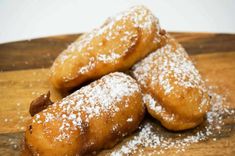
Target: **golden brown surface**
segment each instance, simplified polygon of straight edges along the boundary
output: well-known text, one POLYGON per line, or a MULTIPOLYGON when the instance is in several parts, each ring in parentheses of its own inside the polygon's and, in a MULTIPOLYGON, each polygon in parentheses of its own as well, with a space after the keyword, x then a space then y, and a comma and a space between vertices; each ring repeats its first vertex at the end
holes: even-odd
POLYGON ((195 127, 201 123, 205 114, 209 109, 209 96, 201 77, 199 73, 191 61, 183 47, 172 38, 168 35, 168 40, 166 45, 159 49, 155 52, 151 54, 134 66, 132 71, 133 75, 137 80, 140 84, 145 94, 144 97, 144 102, 146 103, 148 111, 153 117, 157 119, 168 129, 176 131, 183 130, 195 127))
POLYGON ((144 106, 142 103, 142 96, 139 87, 134 79, 122 73, 112 73, 84 87, 63 99, 62 101, 55 103, 43 111, 34 116, 27 127, 25 138, 26 146, 32 154, 49 155, 77 155, 85 154, 103 149, 112 147, 125 136, 136 130, 144 115, 144 106))
POLYGON ((100 77, 111 72, 119 71, 123 71, 131 67, 131 66, 149 53, 159 48, 164 41, 164 31, 160 29, 158 21, 151 13, 149 10, 142 6, 138 6, 132 8, 127 11, 107 20, 101 27, 81 36, 57 57, 51 68, 51 75, 50 79, 54 86, 61 89, 69 89, 80 86, 82 83, 99 78, 100 77))

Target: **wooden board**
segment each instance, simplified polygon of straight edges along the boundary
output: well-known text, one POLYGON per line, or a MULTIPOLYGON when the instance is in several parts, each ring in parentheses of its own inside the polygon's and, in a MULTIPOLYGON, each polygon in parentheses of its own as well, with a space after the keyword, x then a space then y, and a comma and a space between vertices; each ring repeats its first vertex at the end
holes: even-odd
MULTIPOLYGON (((70 43, 80 35, 66 35, 62 36, 50 37, 24 41, 2 44, 0 46, 0 131, 0 155, 18 155, 20 150, 20 145, 23 138, 23 133, 25 129, 25 125, 30 117, 28 113, 29 103, 37 96, 49 90, 51 91, 52 99, 57 100, 61 99, 63 95, 52 87, 48 80, 48 68, 56 56, 70 43)), ((225 104, 231 109, 235 109, 235 35, 227 34, 192 33, 191 33, 172 33, 183 45, 191 56, 194 62, 198 68, 204 79, 208 80, 208 85, 218 86, 217 90, 219 93, 227 96, 227 102, 225 104)), ((175 149, 168 149, 161 155, 235 155, 235 115, 227 116, 225 130, 224 132, 200 142, 189 145, 185 150, 177 153, 175 149), (216 137, 217 141, 213 141, 216 137)), ((159 132, 162 136, 170 134, 163 130, 159 132)), ((111 150, 107 150, 100 153, 102 155, 108 154, 111 150)), ((151 149, 150 152, 154 151, 157 153, 158 149, 151 149)), ((159 122, 155 122, 156 126, 160 126, 159 122)), ((145 152, 149 152, 149 149, 144 149, 145 152)))

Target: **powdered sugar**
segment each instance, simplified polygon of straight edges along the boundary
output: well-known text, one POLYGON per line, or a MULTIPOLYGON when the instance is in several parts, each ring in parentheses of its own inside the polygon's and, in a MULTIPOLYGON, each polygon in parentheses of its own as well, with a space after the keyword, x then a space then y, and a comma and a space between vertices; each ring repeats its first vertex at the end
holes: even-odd
POLYGON ((153 110, 158 113, 162 112, 163 110, 163 109, 160 104, 157 104, 157 101, 149 94, 143 94, 143 100, 145 104, 149 104, 149 108, 153 110))
POLYGON ((201 125, 195 129, 184 132, 174 133, 167 131, 159 125, 156 121, 148 120, 145 121, 140 128, 139 132, 138 132, 132 137, 128 140, 124 142, 121 146, 117 146, 114 151, 106 155, 130 155, 134 154, 141 155, 154 155, 161 154, 165 153, 168 149, 173 149, 177 152, 182 152, 186 150, 188 146, 195 143, 206 140, 210 139, 216 142, 217 138, 214 136, 220 136, 226 128, 226 134, 227 136, 232 129, 225 127, 225 123, 226 117, 228 118, 235 117, 235 111, 226 107, 224 103, 226 102, 226 97, 219 94, 210 89, 210 94, 212 97, 212 103, 210 112, 207 113, 207 118, 205 122, 201 125))
POLYGON ((186 88, 192 88, 196 87, 204 90, 204 84, 198 71, 193 64, 182 46, 178 44, 166 44, 165 46, 157 50, 156 52, 152 53, 133 67, 133 75, 142 85, 146 87, 149 78, 151 77, 150 84, 154 86, 158 84, 163 88, 166 95, 170 93, 174 89, 174 85, 182 86, 186 88))
MULTIPOLYGON (((74 42, 68 46, 69 47, 65 50, 58 56, 51 69, 52 75, 58 70, 57 67, 69 62, 69 66, 80 60, 81 58, 85 59, 79 65, 79 69, 77 70, 77 74, 69 74, 69 72, 63 76, 63 81, 67 82, 73 79, 78 75, 87 73, 95 68, 97 64, 105 64, 110 63, 114 64, 117 60, 126 55, 129 50, 137 41, 138 35, 142 35, 149 36, 153 34, 153 28, 156 28, 154 33, 159 35, 160 27, 157 19, 153 16, 149 10, 142 6, 136 6, 131 8, 127 11, 120 13, 114 17, 109 18, 101 27, 83 35, 74 42), (98 46, 109 45, 100 48, 98 46), (117 43, 114 45, 108 44, 110 43, 117 43), (144 32, 146 34, 140 34, 144 32), (71 60, 75 62, 71 63, 71 60)), ((156 34, 153 42, 157 44, 160 43, 160 37, 156 37, 156 34)))
MULTIPOLYGON (((43 111, 43 113, 35 115, 33 122, 37 122, 39 124, 44 124, 48 122, 52 122, 58 120, 62 122, 62 124, 59 129, 59 135, 55 138, 58 142, 70 137, 69 136, 70 130, 80 129, 81 132, 83 132, 84 124, 88 124, 93 117, 102 116, 102 113, 109 113, 114 116, 116 112, 120 111, 117 104, 126 96, 131 96, 136 92, 140 92, 139 86, 137 84, 131 77, 126 75, 122 73, 113 73, 103 77, 99 80, 94 82, 89 85, 84 87, 65 98, 60 102, 55 103, 50 107, 46 110, 43 111)), ((131 122, 130 118, 127 122, 131 122)), ((127 100, 125 104, 128 104, 127 100)))

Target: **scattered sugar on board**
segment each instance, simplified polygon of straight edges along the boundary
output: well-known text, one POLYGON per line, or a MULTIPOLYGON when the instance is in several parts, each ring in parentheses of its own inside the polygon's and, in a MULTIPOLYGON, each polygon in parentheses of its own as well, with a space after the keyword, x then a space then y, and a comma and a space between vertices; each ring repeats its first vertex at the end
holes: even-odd
POLYGON ((217 93, 213 91, 213 87, 209 87, 209 92, 212 98, 211 103, 211 110, 207 113, 205 123, 195 129, 184 132, 174 133, 169 132, 160 126, 153 122, 145 122, 140 126, 140 130, 131 139, 126 141, 119 147, 109 154, 113 156, 139 154, 137 155, 143 154, 145 148, 149 148, 154 149, 151 154, 150 150, 147 149, 148 155, 155 155, 162 154, 166 152, 166 150, 174 148, 177 152, 181 152, 185 151, 187 147, 194 143, 207 140, 211 138, 211 140, 216 141, 217 139, 215 136, 222 133, 225 125, 224 118, 226 116, 235 116, 235 111, 227 108, 223 105, 226 101, 226 97, 217 93))
POLYGON ((2 123, 3 122, 7 125, 11 125, 11 127, 14 126, 15 130, 22 131, 24 131, 26 128, 26 122, 31 118, 28 116, 28 112, 22 111, 20 105, 21 107, 22 103, 18 102, 14 105, 16 105, 16 113, 14 118, 13 118, 9 116, 8 116, 4 118, 3 116, 2 120, 3 119, 2 123))
MULTIPOLYGON (((61 125, 59 129, 59 135, 54 140, 59 141, 66 140, 66 138, 69 138, 71 131, 74 130, 80 129, 81 133, 83 132, 84 124, 89 124, 90 119, 97 116, 102 116, 102 114, 107 112, 114 116, 119 110, 118 103, 126 96, 132 96, 135 92, 139 91, 139 87, 135 81, 131 77, 126 75, 118 72, 107 75, 103 77, 99 80, 94 82, 89 85, 84 87, 65 98, 61 101, 53 104, 52 106, 43 111, 42 115, 36 114, 32 122, 40 124, 53 123, 53 121, 61 121, 61 125), (46 118, 42 118, 43 115, 46 118), (61 111, 56 110, 60 109, 61 111)), ((130 117, 127 122, 133 122, 130 117)), ((126 100, 126 105, 128 102, 126 100)))
MULTIPOLYGON (((22 111, 21 105, 23 105, 23 103, 17 102, 15 105, 15 113, 16 111, 14 118, 10 116, 4 117, 3 116, 3 121, 5 125, 5 128, 9 129, 7 130, 12 130, 15 132, 21 132, 25 131, 27 122, 29 121, 30 117, 27 111, 22 111)), ((11 134, 7 137, 4 137, 4 135, 1 137, 0 138, 3 143, 5 140, 4 146, 6 147, 10 146, 9 147, 15 151, 15 156, 21 154, 17 152, 19 152, 20 151, 23 138, 22 137, 24 136, 18 133, 8 133, 11 134), (9 137, 11 138, 8 138, 9 137)))

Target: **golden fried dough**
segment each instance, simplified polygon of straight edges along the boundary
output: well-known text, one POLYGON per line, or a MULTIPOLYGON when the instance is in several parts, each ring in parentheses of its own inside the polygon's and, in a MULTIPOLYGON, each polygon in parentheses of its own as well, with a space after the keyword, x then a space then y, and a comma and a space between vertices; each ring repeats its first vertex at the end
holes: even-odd
POLYGON ((184 48, 171 37, 168 35, 166 35, 168 39, 166 45, 147 56, 147 57, 135 65, 132 70, 132 74, 140 84, 142 89, 144 93, 144 101, 147 107, 148 111, 153 117, 157 119, 168 129, 176 131, 181 130, 192 128, 196 126, 202 122, 205 114, 209 108, 209 96, 206 90, 205 85, 198 71, 193 64, 190 59, 184 48))
POLYGON ((165 35, 163 30, 161 30, 157 19, 153 16, 149 10, 142 6, 138 6, 132 8, 127 11, 107 20, 101 27, 83 35, 74 42, 56 58, 51 68, 51 73, 50 80, 56 88, 65 89, 67 90, 81 85, 82 83, 96 79, 111 72, 119 71, 123 71, 131 67, 135 63, 144 57, 149 53, 160 47, 164 42, 165 35))
POLYGON ((104 148, 109 148, 113 146, 125 136, 136 130, 144 115, 145 109, 142 100, 142 95, 139 87, 136 81, 129 76, 123 73, 116 72, 105 76, 98 80, 84 87, 63 99, 59 102, 55 103, 33 117, 27 129, 25 138, 26 146, 33 155, 53 155, 57 156, 64 155, 82 155, 100 150, 104 148))

